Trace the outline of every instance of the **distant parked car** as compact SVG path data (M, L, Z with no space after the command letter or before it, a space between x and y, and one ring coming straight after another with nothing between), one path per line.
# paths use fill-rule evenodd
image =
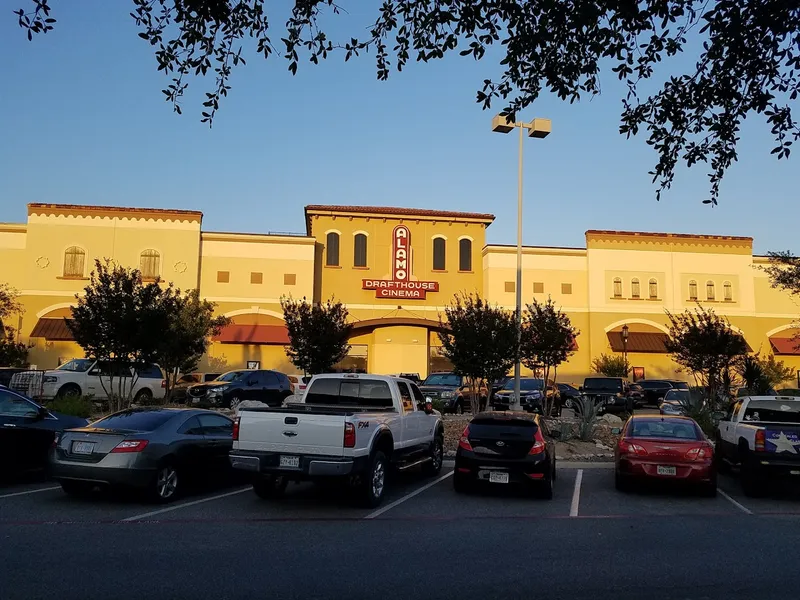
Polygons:
M659 406L659 412L663 415L686 415L686 410L691 400L691 393L687 390L678 390L672 389L667 391Z
M51 411L33 400L6 388L0 388L0 476L16 474L23 471L42 469L46 466L48 453L57 434L67 428L84 426L88 423L87 419L65 415Z
M580 391L572 385L565 383L559 383L557 384L561 397L563 406L567 408L574 408L576 401L580 396Z
M452 372L431 373L418 387L425 398L429 398L433 401L441 400L443 407L443 412L462 413L471 409L470 388L468 379ZM481 407L485 407L490 392L485 386L479 390Z
M600 413L627 413L632 414L634 409L634 402L629 393L629 383L624 378L595 376L586 378L582 387L582 395L585 399L595 402Z
M643 388L635 383L629 384L628 396L633 400L633 404L635 408L643 407L645 403L645 397Z
M270 370L239 370L227 372L211 382L201 383L190 386L187 393L191 400L192 406L201 407L215 407L235 409L242 401L249 400L262 402L272 407L280 407L285 399L292 394L292 384L288 377L282 373Z
M187 392L189 387L195 384L209 382L215 380L221 373L215 373L193 372L181 376L172 388L171 395L171 401L178 404L183 403L188 403L189 400Z
M304 381L304 377L297 375L288 375L291 391L293 395L298 395L305 391L307 387L307 383Z
M146 490L152 499L159 502L169 502L178 497L187 484L231 477L233 473L228 457L233 441L233 420L216 412L190 409L175 409L148 407L117 412L89 425L64 431L50 455L51 476L60 483L65 493L82 494L99 485L107 487L128 487Z
M681 381L662 379L648 379L635 382L642 388L644 395L644 404L658 407L661 403L668 391L673 389L689 391L689 385L685 382Z
M525 411L543 414L544 406L543 379L526 377L520 379L520 388L521 406ZM512 377L501 390L494 395L492 406L494 410L508 410L513 400L515 383ZM552 401L553 416L560 416L561 408L561 399L558 387L549 380L546 393L547 397Z

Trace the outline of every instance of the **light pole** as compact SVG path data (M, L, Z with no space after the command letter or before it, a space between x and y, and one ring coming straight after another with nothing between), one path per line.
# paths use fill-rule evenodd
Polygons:
M516 308L517 344L518 350L521 341L522 325L522 224L523 190L523 144L524 132L528 129L528 136L535 138L545 138L551 131L551 119L536 118L530 122L512 122L506 116L496 115L492 121L492 131L500 133L510 133L515 127L519 129L518 175L517 238L516 291ZM514 378L514 387L515 409L519 410L521 405L520 400L520 379L521 371L519 350L515 361Z
M627 370L628 361L627 363L627 347L629 332L629 328L627 324L624 324L621 331L621 334L623 346L623 360L624 366Z

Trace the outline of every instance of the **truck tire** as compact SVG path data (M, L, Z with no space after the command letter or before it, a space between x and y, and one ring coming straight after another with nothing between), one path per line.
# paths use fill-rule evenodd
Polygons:
M423 465L423 473L427 476L437 476L441 471L443 460L443 436L437 433L429 451L430 460Z
M361 477L359 493L361 503L368 508L374 508L380 505L384 497L386 486L387 465L388 463L385 455L382 451L378 450L372 454L367 468Z
M147 388L144 388L138 391L134 399L134 402L141 405L147 405L152 404L153 395L151 390Z
M281 476L270 475L268 476L260 477L253 480L252 485L254 493L260 498L265 499L275 499L281 497L285 492L288 482L285 477Z
M81 397L81 388L77 384L73 383L69 383L62 386L58 391L55 398L64 398L70 396Z

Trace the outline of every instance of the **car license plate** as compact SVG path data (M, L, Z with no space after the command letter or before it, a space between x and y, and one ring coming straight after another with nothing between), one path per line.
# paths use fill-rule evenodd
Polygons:
M504 472L490 472L489 477L489 481L492 483L500 483L505 484L509 483L509 474Z
M800 475L800 470L791 470L790 473L792 475Z
M675 476L677 471L675 466L657 466L657 475Z
M300 456L289 456L281 455L279 461L279 468L299 468L300 464Z
M192 401L193 404L199 404L200 402L200 398L193 398Z
M72 443L72 454L91 454L93 450L94 443L92 442L76 441Z

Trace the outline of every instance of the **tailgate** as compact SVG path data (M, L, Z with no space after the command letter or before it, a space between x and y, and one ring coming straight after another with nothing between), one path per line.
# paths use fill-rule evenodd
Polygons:
M769 424L764 426L765 436L765 450L766 452L775 454L785 459L800 460L800 425L789 425Z
M340 457L344 456L344 434L345 414L306 414L302 412L274 411L265 412L244 410L240 412L239 439L233 443L233 450L276 452L295 454Z

